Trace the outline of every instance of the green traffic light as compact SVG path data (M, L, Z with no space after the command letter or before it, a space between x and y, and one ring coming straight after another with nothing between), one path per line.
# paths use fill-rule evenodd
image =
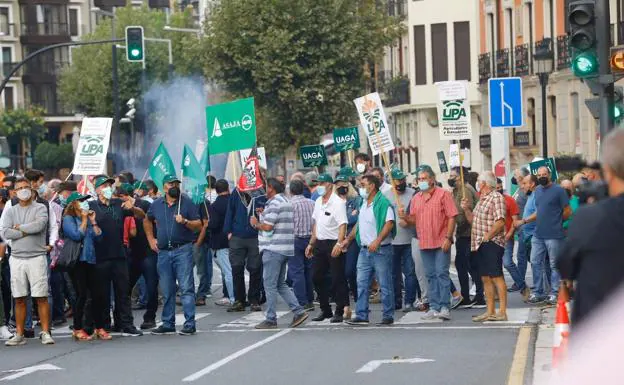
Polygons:
M624 105L620 104L616 104L613 109L613 120L617 122L621 120L624 115Z
M595 54L591 52L585 52L573 57L572 63L572 70L577 77L585 77L597 74L599 64Z
M135 57L140 57L141 51L138 49L132 49L131 52L130 51L132 57L137 58Z

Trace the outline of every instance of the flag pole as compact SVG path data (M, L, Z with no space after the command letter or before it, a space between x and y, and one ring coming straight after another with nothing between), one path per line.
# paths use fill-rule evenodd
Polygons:
M460 166L460 181L462 188L462 199L466 199L466 195L464 178L463 165L463 155L461 149L459 150Z
M145 179L147 176L149 169L150 168L147 168L141 180L140 179L140 184L142 184L145 180Z
M184 177L184 170L182 167L181 171L180 186L180 191L178 201L179 199L178 206L178 210L177 215L180 215L181 204L182 194L183 194L182 189L182 184Z
M58 195L58 191L55 191L52 197L49 201L54 201L54 200ZM67 182L72 175L72 173L71 171L65 179L64 182ZM85 185L86 187L86 183L85 181Z

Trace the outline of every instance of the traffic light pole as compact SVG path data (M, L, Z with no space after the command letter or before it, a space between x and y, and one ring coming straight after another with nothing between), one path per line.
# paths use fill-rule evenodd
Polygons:
M608 78L611 74L610 65L610 50L611 46L610 21L610 11L609 0L597 0L595 8L596 18L596 36L597 40L596 51L599 61L599 73L600 77ZM600 105L599 131L601 140L605 137L609 131L613 129L614 125L613 113L614 103L614 85L613 81L601 82L599 97Z
M112 127L111 137L114 138L112 142L112 150L113 164L116 165L117 161L116 157L119 140L119 127L120 117L119 94L118 62L117 61L117 49L116 44L112 44L112 82L114 117ZM111 17L112 40L116 40L116 33L115 16Z

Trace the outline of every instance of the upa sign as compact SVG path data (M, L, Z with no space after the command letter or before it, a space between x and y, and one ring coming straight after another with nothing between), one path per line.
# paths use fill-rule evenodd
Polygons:
M211 155L252 148L256 143L256 126L254 104L254 98L248 98L226 103L206 107L207 129L209 151Z
M357 109L361 124L364 128L368 138L370 147L373 155L377 155L382 152L392 151L395 147L389 131L385 113L378 93L376 92L353 100Z
M341 128L334 129L333 133L334 143L334 147L337 152L342 152L344 151L358 149L360 146L360 140L359 136L358 127Z
M300 154L304 167L315 167L324 165L328 164L324 146L322 145L309 145L300 147Z
M106 158L110 139L110 135L112 123L112 118L84 118L83 120L72 173L75 175L92 175L103 174L106 169Z
M472 135L471 126L471 117L470 106L466 97L466 82L462 81L450 81L437 83L436 84L438 88L440 101L437 108L438 112L439 131L441 140L454 140L471 139Z

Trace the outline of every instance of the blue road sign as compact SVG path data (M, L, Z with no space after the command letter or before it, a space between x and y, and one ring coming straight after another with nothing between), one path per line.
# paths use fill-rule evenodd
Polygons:
M522 88L522 79L518 77L509 77L505 78L491 78L488 82L490 128L503 128L520 127L524 125L523 95Z

